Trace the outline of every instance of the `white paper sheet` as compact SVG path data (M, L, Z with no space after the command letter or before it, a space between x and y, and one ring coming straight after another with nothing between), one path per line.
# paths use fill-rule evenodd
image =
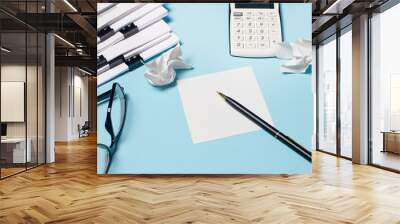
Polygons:
M259 130L260 128L238 112L229 106L216 92L219 91L231 97L252 111L263 119L272 124L272 120L258 83L251 67L244 67L238 69L230 70L198 76L181 80L178 80L178 87L191 136L194 144Z

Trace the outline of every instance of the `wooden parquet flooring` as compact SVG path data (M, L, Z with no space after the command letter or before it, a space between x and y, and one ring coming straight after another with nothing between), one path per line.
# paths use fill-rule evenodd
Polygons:
M5 167L1 168L1 173L2 177L6 177L20 172L25 171L25 167L21 168L17 167L19 168L12 168L14 167L8 168L10 167L4 168Z
M134 176L128 175L102 176L96 175L96 155L95 136L67 144L57 144L56 163L40 167L4 180L0 181L0 223L166 223L171 224L188 223L211 223L215 224L234 223L376 223L400 223L400 175L368 166L351 165L351 162L318 152L314 153L313 172L312 176L300 175L289 176L285 175L263 176L240 175L214 176L201 175L189 176Z

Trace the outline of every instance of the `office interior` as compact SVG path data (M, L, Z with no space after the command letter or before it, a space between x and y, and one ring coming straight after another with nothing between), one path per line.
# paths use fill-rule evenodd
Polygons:
M3 179L47 163L55 162L55 144L63 143L76 140L96 133L96 111L95 107L96 83L94 58L95 46L87 34L91 24L95 24L95 16L89 14L83 17L77 10L61 1L30 0L11 1L5 0L0 2L0 38L1 54L0 58L1 108L0 178ZM78 6L89 12L95 10L95 3L86 2Z
M369 0L365 1L345 0L319 0L307 1L313 3L313 69L315 126L313 160L313 173L309 175L168 175L164 176L126 175L104 176L96 174L96 122L95 101L96 78L91 71L95 71L96 59L89 49L95 47L95 32L95 1L73 0L0 0L0 35L1 99L3 103L3 91L14 91L15 104L7 104L20 109L11 113L1 106L7 116L16 116L19 120L1 122L3 139L20 139L20 164L14 164L9 156L0 162L0 223L80 223L84 222L109 223L253 223L399 223L400 194L398 140L399 89L397 53L400 49L397 25L400 13L400 3L392 0ZM79 137L78 126L87 120L91 123L89 137ZM0 159L11 150L16 150L14 145L0 144ZM50 11L57 13L50 17L46 13ZM27 98L28 91L35 93ZM34 10L27 10L32 3ZM56 123L62 117L62 125ZM86 101L85 90L89 96ZM23 98L23 105L18 107Z
M393 171L400 172L400 71L396 56L400 49L400 45L396 41L400 36L395 27L400 18L400 4L396 1L359 2L355 1L317 1L313 6L313 11L315 15L313 23L313 42L316 110L315 145L317 150L361 164L366 164ZM320 9L326 9L318 15Z

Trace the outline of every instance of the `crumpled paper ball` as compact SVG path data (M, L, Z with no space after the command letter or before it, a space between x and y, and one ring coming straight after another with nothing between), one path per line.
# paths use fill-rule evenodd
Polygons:
M189 64L185 63L181 57L182 53L180 45L179 44L172 49L164 53L158 58L150 63L146 64L146 67L151 69L145 73L145 77L151 85L156 86L164 86L168 85L173 82L176 78L176 71L174 70L181 69L190 69L194 68Z
M308 67L312 62L312 42L308 40L300 39L292 43L285 42L277 44L275 54L276 58L290 60L282 65L280 69L282 73L305 73Z

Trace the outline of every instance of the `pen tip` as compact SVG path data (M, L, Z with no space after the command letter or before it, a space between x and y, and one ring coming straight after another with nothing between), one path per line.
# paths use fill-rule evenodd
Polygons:
M219 95L224 99L226 99L226 96L222 93L218 91L217 92L218 96Z

